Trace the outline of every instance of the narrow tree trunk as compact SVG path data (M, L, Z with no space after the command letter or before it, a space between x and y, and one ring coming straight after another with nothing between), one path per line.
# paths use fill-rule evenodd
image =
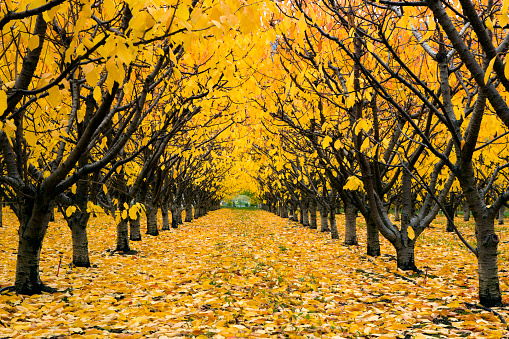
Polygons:
M199 215L201 207L200 204L198 204L195 206L195 210L194 219L197 219L201 216ZM173 212L173 207L172 209L172 214Z
M71 229L72 240L73 258L73 265L77 267L90 267L90 263L88 247L88 240L86 228L88 223L89 217L89 212L84 212L76 211L69 219L70 223L69 225Z
M339 235L336 222L335 213L335 208L336 207L332 206L331 207L329 210L329 221L331 234L331 238L334 239L339 239Z
M301 202L298 206L300 207L300 211L299 218L295 221L299 220L298 221L302 226L304 223L304 208L302 203Z
M484 306L488 307L499 306L502 300L499 284L497 257L499 238L494 231L494 220L490 221L489 218L483 219L480 222L476 221L476 232L478 255L479 292L480 303Z
M357 208L350 202L345 202L345 245L357 245L356 228Z
M451 201L444 206L447 213L450 217L452 219L454 219L454 212L453 199L451 199ZM447 218L446 231L447 232L454 232L454 228L452 223Z
M412 271L419 272L415 264L414 257L414 251L415 245L413 241L409 241L408 246L395 247L397 256L397 267L402 270L407 271Z
M322 205L321 204L320 214L321 220L320 231L323 232L329 232L330 230L328 223L328 212L326 206Z
M302 210L301 209L302 215L302 225L305 227L309 227L309 203L306 199L301 206Z
M123 252L130 252L128 232L128 227L127 220L122 219L117 225L117 244L116 251Z
M193 211L191 203L186 206L185 213L186 213L185 222L191 222L193 219Z
M399 202L395 202L394 211L394 215L395 219L393 220L397 221L400 221L400 206Z
M379 232L374 221L369 216L366 220L367 243L367 255L372 256L380 256L380 249Z
M161 207L162 219L162 230L170 230L169 215L168 207L168 203L166 202L167 203L163 203Z
M498 224L500 225L504 225L504 215L506 207L503 204L499 210L498 217Z
M133 241L140 241L142 240L141 233L141 227L140 216L138 212L136 219L129 219L130 233L130 240Z
M309 205L310 217L310 228L313 229L317 229L317 218L316 209L317 207L316 200L312 198Z
M470 217L470 210L468 205L465 201L463 204L463 220L465 221L469 221Z
M146 204L146 208L147 228L147 234L154 236L160 235L159 234L159 232L157 222L157 208L154 206L149 206L152 204Z

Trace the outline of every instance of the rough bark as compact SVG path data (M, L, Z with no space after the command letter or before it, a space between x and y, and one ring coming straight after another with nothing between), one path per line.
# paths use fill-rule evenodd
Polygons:
M335 206L331 206L331 207L329 210L329 221L331 234L331 238L334 239L339 239L339 235L337 226L336 222L335 213Z
M358 243L356 235L356 226L357 212L357 208L351 203L347 202L345 205L345 239L344 241L345 245L357 245Z
M396 202L394 206L394 220L396 221L400 221L400 203L398 202Z
M52 202L44 201L44 197L40 197L36 203L30 199L25 199L23 209L21 212L19 235L19 241L17 257L15 287L17 293L30 295L40 293L43 291L52 291L52 289L44 285L41 281L39 273L39 268L40 256L43 240L47 230L50 214L50 210L53 206Z
M140 241L142 240L141 233L141 227L140 216L141 215L137 214L137 218L133 220L134 219L129 219L130 233L130 240L133 241Z
M470 210L467 203L465 203L467 202L463 203L463 220L465 221L469 221L470 217Z
M499 238L494 230L494 220L490 220L490 218L487 218L476 221L476 228L478 231L476 232L478 255L479 285L479 296L481 304L488 307L499 306L502 302L499 284L497 257Z
M117 225L117 242L116 251L123 252L128 252L130 251L129 242L128 231L128 227L127 220L122 219Z
M175 204L172 204L171 207L172 220L171 227L174 228L178 228L178 223L177 208ZM195 212L195 218L200 216L200 214L197 207L197 212Z
M3 203L2 196L0 196L0 227L3 227Z
M170 230L169 215L168 207L168 203L163 203L161 207L162 219L162 229L160 230Z
M414 257L415 248L415 244L412 240L406 246L402 245L401 247L395 247L397 256L397 267L402 270L409 271L414 271L418 272L419 271L415 264Z
M193 208L191 204L188 204L186 207L185 212L186 216L185 218L185 222L191 222L193 219Z
M374 221L373 221L371 217L370 217L366 219L367 244L367 255L372 256L380 256L381 252L380 251L380 247L379 232Z
M306 199L301 206L302 221L302 225L306 227L310 226L309 225L309 203Z
M330 230L328 223L328 213L327 209L324 205L320 205L320 215L321 219L320 230L322 232L329 232Z
M178 205L177 208L177 220L178 224L182 225L183 224L182 217L182 209L180 205Z
M502 205L498 212L498 224L500 225L504 225L504 217L505 209L506 209L505 205Z
M157 222L157 208L153 206L150 206L150 204L147 204L146 207L147 228L147 234L154 236L160 235L159 234L159 232Z
M316 207L317 209L317 204L315 199L311 199L309 206L310 218L310 225L309 225L311 229L317 229L317 213Z
M69 225L71 229L73 249L73 265L77 267L90 267L90 263L88 247L88 241L87 232L86 228L88 223L89 217L89 213L85 212L81 212L77 211L70 216L70 223Z

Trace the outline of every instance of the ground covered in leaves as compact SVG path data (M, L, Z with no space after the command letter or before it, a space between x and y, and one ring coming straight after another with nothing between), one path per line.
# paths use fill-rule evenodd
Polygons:
M329 235L305 228L264 211L231 210L223 209L156 237L145 236L142 242L130 243L139 254L128 256L110 252L115 243L115 228L112 220L106 216L91 219L89 230L92 269L70 268L71 248L70 233L61 219L52 224L44 244L41 262L41 278L48 284L59 289L61 293L26 296L0 294L0 338L78 338L82 337L115 338L239 338L243 337L276 338L446 338L465 337L500 338L509 334L496 313L472 307L477 302L476 263L474 256L462 247L454 235L444 233L445 221L439 218L420 238L416 251L417 265L423 269L428 268L427 278L397 271L394 253L389 244L383 241L382 256L376 259L365 256L365 238L362 218L358 218L360 245L347 247L340 241L331 241ZM4 227L0 229L0 287L13 284L17 245L16 218L4 208ZM508 247L502 236L500 263L501 288L506 292ZM472 239L471 225L458 220L460 228ZM504 318L509 318L509 310L497 308L496 312ZM60 257L63 252L63 266L56 277ZM337 215L338 225L343 225L343 215Z

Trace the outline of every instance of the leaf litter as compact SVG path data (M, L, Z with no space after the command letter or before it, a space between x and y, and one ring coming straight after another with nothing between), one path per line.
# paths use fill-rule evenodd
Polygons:
M344 246L341 241L332 241L328 234L309 229L264 211L249 211L222 209L171 231L162 232L158 237L144 236L143 242L132 242L130 247L139 253L129 256L110 252L115 242L115 227L108 216L92 218L88 226L91 268L74 268L68 264L72 257L70 232L61 218L51 223L41 256L41 276L44 282L59 289L59 293L27 296L4 293L0 295L0 338L257 338L459 338L463 337L500 338L509 334L501 319L506 319L509 312L504 308L496 308L496 313L477 307L477 284L476 261L472 254L462 247L454 236L445 232L445 219L440 216L417 242L415 263L428 274L417 275L397 270L394 251L388 242L381 239L382 256L375 258L365 256L365 226L361 217L357 219L359 246ZM15 217L10 211L4 210L4 228L0 228L0 287L12 285L15 274L17 234ZM502 290L506 292L508 278L507 245L503 240L500 247L499 269ZM473 239L472 223L457 223L468 238ZM344 215L337 215L338 225L344 225ZM63 263L57 278L58 263L62 255Z

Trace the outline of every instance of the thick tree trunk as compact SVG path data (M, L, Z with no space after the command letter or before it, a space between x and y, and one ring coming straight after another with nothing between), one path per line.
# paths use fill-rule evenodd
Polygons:
M478 255L479 292L480 303L484 306L488 307L499 306L502 300L499 284L497 257L498 244L500 240L494 230L494 220L490 220L488 218L480 220L479 224L476 220L476 232Z
M116 251L123 252L129 252L130 250L129 244L128 229L128 224L127 220L122 219L117 225L117 244Z
M177 227L178 229L178 221L177 208L175 204L172 204L171 206L171 210L172 218L171 227L176 229ZM200 214L198 213L200 212L195 212L195 219L196 217L196 213Z
M498 224L500 225L504 225L504 215L506 207L503 204L499 210L498 217Z
M71 229L73 249L73 265L77 267L90 267L90 263L88 247L88 241L87 232L86 228L88 223L89 217L89 213L76 211L69 219L70 223L69 225Z
M129 219L130 233L130 240L133 241L140 241L142 240L141 233L141 227L140 216L141 215L137 214L137 218L133 220L134 219Z
M146 208L147 228L147 234L154 236L160 235L159 234L159 232L157 222L157 208L148 204L146 204Z
M367 255L372 256L380 256L380 247L379 232L374 221L369 216L366 220L367 243Z
M162 219L162 229L160 230L170 230L169 214L168 207L168 203L163 203L161 207Z
M413 271L417 272L419 271L415 265L414 256L414 251L415 245L412 240L407 246L395 247L397 256L397 267L402 270L409 271Z
M316 201L315 199L311 199L309 206L310 216L310 228L313 229L317 229L317 213L316 215L317 209L316 211L317 206Z
M177 220L178 224L182 225L183 224L182 217L182 209L180 205L178 205L177 208Z
M195 206L195 210L194 219L198 219L200 216L200 212L201 208L200 204L198 204ZM172 209L172 215L173 213L173 207ZM172 218L173 220L173 215Z
M336 207L332 206L331 207L329 210L329 221L331 234L331 238L334 239L339 239L339 235L337 226L336 222L335 213L335 208Z
M193 208L191 204L188 204L186 207L185 212L186 216L185 218L185 222L191 222L193 219Z
M326 206L321 205L320 208L320 214L321 220L320 231L323 232L329 232L330 230L328 223L328 212Z
M281 213L281 217L284 218L288 218L288 213L287 204L283 204L282 206Z
M53 206L53 202L41 202L34 206L32 201L29 202L25 200L23 210L21 211L19 235L19 242L17 256L16 269L15 288L17 293L30 295L39 293L43 291L54 291L42 283L39 274L40 254L44 237L46 233Z
M300 204L299 205L300 209L299 218L294 221L298 221L302 226L304 223L304 208L302 203ZM297 208L296 209L297 211Z
M357 208L352 203L348 202L349 203L345 203L345 245L357 245L356 228Z
M469 221L470 217L470 210L468 205L465 201L463 204L463 220L465 221Z

